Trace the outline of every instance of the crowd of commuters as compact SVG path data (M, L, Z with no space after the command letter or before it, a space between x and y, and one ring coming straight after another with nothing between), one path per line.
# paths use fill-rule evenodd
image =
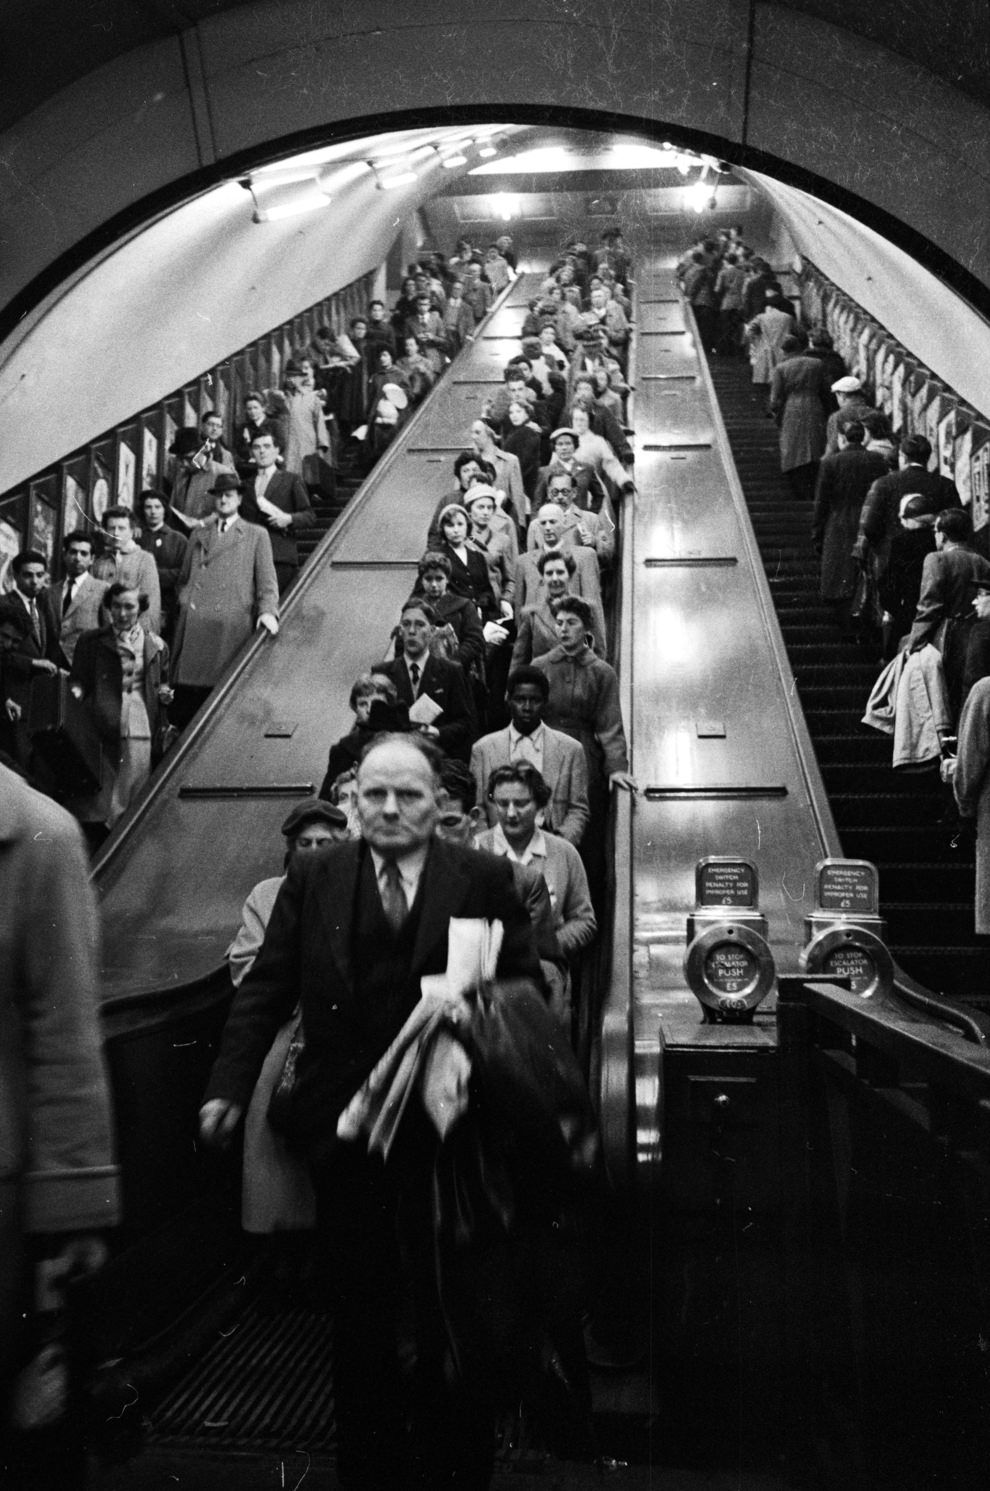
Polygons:
M678 274L707 356L749 356L753 383L779 427L780 465L794 500L808 511L812 543L820 561L820 594L846 637L857 640L883 667L865 705L865 722L893 736L893 765L915 769L942 764L943 779L956 782L956 795L964 819L990 813L990 691L981 682L990 675L990 560L976 548L971 515L951 478L932 468L933 446L923 433L894 434L887 414L834 350L827 330L803 325L799 307L787 296L768 262L751 251L736 227L694 243L678 264ZM990 929L990 852L979 850L977 932ZM957 832L951 810L944 819Z
M321 794L298 804L285 822L285 871L253 889L229 952L235 1005L201 1117L204 1142L222 1142L245 1116L244 1229L260 1234L316 1226L333 1274L336 1408L342 1485L486 1485L493 1455L490 1385L476 1363L451 1372L451 1300L436 1298L435 1237L418 1217L428 1168L441 1162L422 1118L410 1120L388 1175L367 1145L339 1143L332 1131L417 1002L420 976L439 977L448 966L450 917L498 920L505 932L494 970L509 992L500 1019L533 1053L524 1066L509 1066L489 1024L471 1032L503 1124L538 1121L574 1144L574 1159L541 1160L539 1183L515 1173L534 1272L520 1285L521 1319L543 1321L587 1417L587 1384L568 1238L554 1209L589 1158L593 1125L573 1052L585 956L596 941L610 790L634 790L606 626L624 499L634 488L626 380L630 336L629 257L616 232L593 250L576 238L565 245L526 312L519 347L453 463L450 492L423 533L416 585L350 690L354 727L330 747ZM338 334L324 328L285 365L281 388L252 392L232 422L213 412L175 436L163 485L102 513L99 525L66 534L56 583L44 553L25 549L11 562L11 587L0 601L1 746L24 776L43 772L34 744L40 681L59 686L59 710L83 712L101 752L92 790L58 793L96 841L134 801L158 757L257 629L277 639L280 598L299 567L297 537L331 487L344 441L364 464L379 456L517 271L510 239L482 253L463 240L449 263L432 254L414 268L391 315L380 301ZM409 1323L397 1289L400 1272L413 1289L415 1352L411 1402L395 1334ZM285 1145L269 1121L288 1064L298 1064ZM355 909L341 947L313 896ZM304 943L308 975L286 980ZM341 996L327 1007L328 977Z

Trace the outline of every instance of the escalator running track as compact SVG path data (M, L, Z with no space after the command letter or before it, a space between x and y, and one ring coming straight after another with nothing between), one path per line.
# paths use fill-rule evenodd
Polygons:
M953 829L940 821L950 803L934 769L915 772L892 769L890 739L860 723L879 666L862 644L844 637L818 590L819 564L811 543L811 509L795 501L780 470L777 429L766 413L766 394L752 386L748 361L713 357L709 367L805 715L846 856L871 860L878 867L881 904L891 950L904 972L929 989L956 999L980 996L990 958L973 931L973 860L970 848L953 848Z

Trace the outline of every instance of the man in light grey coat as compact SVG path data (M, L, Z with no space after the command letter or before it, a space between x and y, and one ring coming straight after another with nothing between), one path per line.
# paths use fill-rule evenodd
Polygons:
M544 809L544 826L576 847L581 841L590 817L585 756L580 744L563 733L551 729L542 722L549 693L548 679L540 670L524 665L514 670L508 678L508 698L511 720L509 727L482 737L473 745L470 765L478 787L478 801L484 804L490 827L498 822L494 805L487 797L488 782L493 771L502 766L526 760L539 770L550 791L550 800Z
M94 543L86 532L76 531L68 534L63 541L63 564L66 578L51 587L50 597L54 615L59 623L59 644L65 666L70 668L76 644L82 632L100 628L103 623L101 607L109 582L95 579L90 572L94 561Z
M233 473L220 473L212 490L215 515L192 533L178 584L179 616L176 632L173 678L177 686L177 698L170 714L173 722L184 726L255 629L278 635L278 587L269 533L240 519L239 512L243 482Z

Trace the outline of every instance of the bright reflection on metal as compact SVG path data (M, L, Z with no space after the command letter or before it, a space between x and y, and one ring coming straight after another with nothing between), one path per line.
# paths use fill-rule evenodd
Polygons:
M518 199L509 193L499 192L492 195L492 201L494 209L501 220L507 222L519 213Z
M445 169L453 169L467 164L467 157L462 154L455 154L445 158L440 162Z

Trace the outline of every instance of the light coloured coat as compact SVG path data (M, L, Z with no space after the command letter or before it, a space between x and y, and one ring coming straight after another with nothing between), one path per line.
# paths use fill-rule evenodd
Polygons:
M59 645L67 666L71 666L76 645L83 632L99 629L102 623L101 607L109 582L95 579L88 572L77 587L69 607L63 616L62 608L65 591L68 580L64 580L51 587L51 599L53 611L60 623Z
M957 765L953 785L961 816L966 819L975 819L977 836L975 902L975 932L982 935L990 935L990 678L982 678L974 685L963 708L959 724Z
M542 774L551 792L551 798L544 812L546 826L573 845L580 843L589 822L586 757L580 745L569 736L545 726ZM490 826L497 821L493 805L486 798L487 786L492 772L501 766L510 764L510 730L506 728L481 737L472 748L470 766L477 786L478 802L483 805Z
M184 685L211 688L252 634L259 615L278 616L278 587L268 533L239 519L221 536L215 518L192 533L179 583L179 616L175 640L174 682Z

